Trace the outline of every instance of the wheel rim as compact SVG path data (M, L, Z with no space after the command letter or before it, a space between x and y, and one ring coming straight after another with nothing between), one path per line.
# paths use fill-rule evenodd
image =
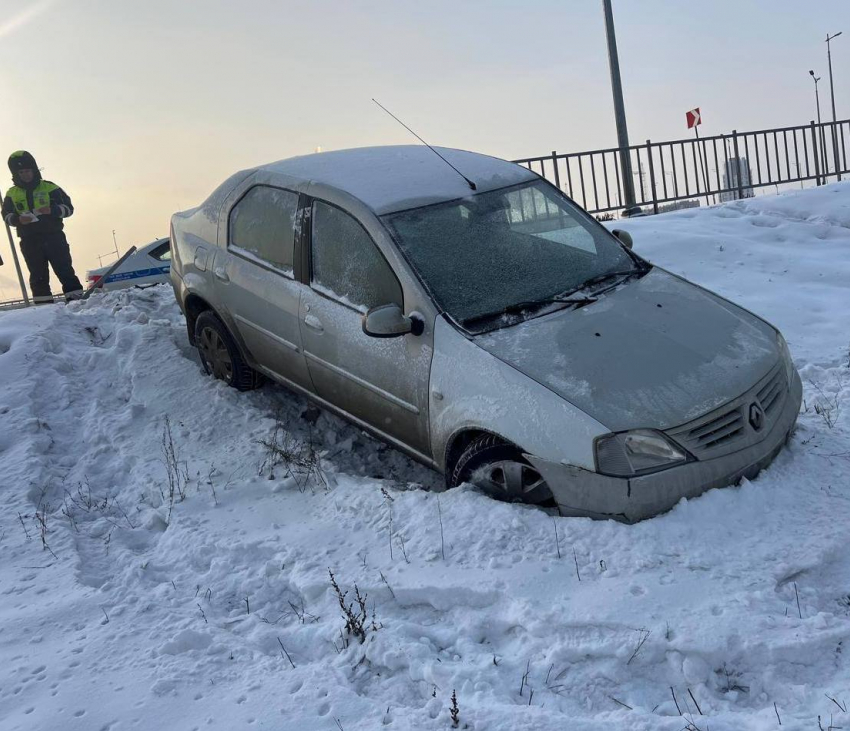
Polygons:
M532 504L542 504L552 499L551 492L542 476L530 465L512 460L502 460L485 465L475 471L472 482L486 493L497 499L512 502L520 502Z
M199 343L199 349L206 368L214 377L230 382L233 375L233 364L225 343L220 334L210 327L204 327L201 332Z

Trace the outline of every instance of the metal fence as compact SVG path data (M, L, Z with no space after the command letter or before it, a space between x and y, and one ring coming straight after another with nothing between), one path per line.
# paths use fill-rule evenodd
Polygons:
M817 186L849 174L847 151L850 146L850 120L788 127L661 142L647 140L645 144L629 146L628 153L635 181L635 202L647 212L658 213L665 205L689 199L706 198L706 204L754 196L757 188L814 180ZM624 209L620 148L611 148L592 151L525 158L513 161L542 175L591 213L615 212Z
M32 302L30 300L18 299L11 300L0 301L0 311L6 310L17 309L31 306Z
M7 310L19 309L38 305L51 304L51 300L46 300L36 303L31 299L17 298L19 299L13 299L0 301L0 311ZM59 294L57 295L52 295L52 303L66 302L64 295Z

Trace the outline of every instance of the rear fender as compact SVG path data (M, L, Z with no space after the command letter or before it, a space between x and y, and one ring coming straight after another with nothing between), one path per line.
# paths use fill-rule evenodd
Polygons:
M244 341L235 322L228 312L217 308L212 305L209 297L204 297L197 291L189 291L183 301L183 309L186 317L187 335L190 343L194 348L196 345L194 329L198 314L203 311L212 311L223 323L239 349L242 356L247 364L256 369L258 364L256 360ZM205 306L195 310L191 307L187 307L185 303L191 300L193 296Z

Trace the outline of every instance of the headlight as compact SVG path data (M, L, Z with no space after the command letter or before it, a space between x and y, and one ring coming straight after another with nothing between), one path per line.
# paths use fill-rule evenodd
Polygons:
M620 477L629 477L673 466L688 461L688 454L659 432L646 429L640 429L597 438L595 444L597 471L603 474Z
M780 357L784 363L786 376L786 382L789 388L793 379L794 368L793 361L786 341L782 334L777 329L776 333L777 337L777 344L780 351Z

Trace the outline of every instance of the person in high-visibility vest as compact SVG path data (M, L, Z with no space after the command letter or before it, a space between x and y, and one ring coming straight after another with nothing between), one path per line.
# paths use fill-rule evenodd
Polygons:
M66 300L75 299L83 295L83 287L74 270L69 245L65 236L63 220L73 214L74 209L69 196L56 184L42 179L34 157L27 151L15 151L9 158L8 163L14 185L7 193L2 203L2 217L8 225L16 228L20 241L21 250L30 274L30 286L35 303L52 302L48 264L52 268L61 284Z

